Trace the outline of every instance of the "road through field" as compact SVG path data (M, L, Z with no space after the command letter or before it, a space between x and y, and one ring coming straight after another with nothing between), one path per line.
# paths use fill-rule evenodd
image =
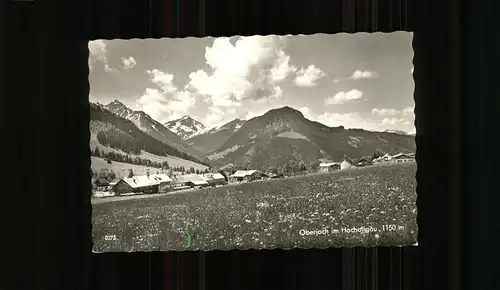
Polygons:
M120 199L113 202L94 203L92 212L94 250L98 252L113 251L147 251L270 248L318 248L348 246L370 246L409 245L417 243L416 204L416 163L367 167L330 173L240 184L232 186L187 191L182 193L150 196L143 198ZM185 249L187 232L191 239L191 248ZM352 232L353 227L366 230Z

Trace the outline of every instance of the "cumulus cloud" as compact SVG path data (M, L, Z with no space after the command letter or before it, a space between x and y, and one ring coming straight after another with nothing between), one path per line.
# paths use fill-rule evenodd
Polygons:
M414 108L415 110L414 106L409 106L411 107L408 107L404 109L403 110L403 114L406 115L414 115Z
M278 84L296 70L290 63L290 57L284 51L283 37L274 36L252 36L250 37L239 37L234 44L230 42L230 38L224 37L216 38L211 47L205 47L205 59L210 68L209 72L205 70L193 71L189 76L189 81L185 88L193 91L202 96L207 104L208 102L211 116L207 122L214 121L222 117L224 113L242 105L246 101L262 103L266 103L271 100L280 98L284 92Z
M174 78L173 74L165 73L164 72L157 69L152 69L154 70L146 70L146 72L149 76L151 81L156 84L166 93L172 93L176 91L177 91L177 89L173 82L173 78Z
M212 71L208 72L201 70L189 74L190 81L188 86L211 100L217 106L227 107L236 106L245 99L256 99L280 96L276 88L278 82L283 80L295 69L289 64L290 57L285 54L279 42L279 38L271 36L253 36L249 37L240 37L233 45L227 37L216 38L211 47L206 47L205 58Z
M307 107L302 107L298 109L307 119L318 122L328 126L334 127L343 126L347 129L361 129L373 131L382 131L390 129L395 130L408 130L408 132L414 132L414 120L413 107L409 107L401 110L391 109L380 109L376 108L372 110L371 114L356 112L342 113L326 112L317 115Z
M357 70L351 75L350 79L356 80L373 78L377 77L377 74L374 72Z
M410 106L401 110L390 108L380 108L382 109L376 108L372 109L372 115L382 118L380 122L381 126L386 129L401 129L402 127L406 127L411 126L414 122L414 106Z
M301 68L301 69L297 71L297 75L295 79L295 84L299 86L311 87L317 85L317 80L318 80L326 76L326 75L321 69L316 67L316 66L311 64L306 68Z
M109 66L108 61L108 53L107 46L104 40L95 40L93 41L89 41L88 45L89 51L89 58L88 63L90 70L92 70L95 63L99 62L103 64L105 71L113 71L113 69Z
M121 57L122 63L125 69L130 69L134 67L136 65L136 61L134 57L131 56L127 58Z
M169 119L175 119L187 114L190 108L194 106L196 101L196 97L192 92L185 90L178 90L178 89L173 82L174 75L155 69L146 71L149 75L152 82L156 84L159 88L147 88L144 94L137 100L137 104L141 110L147 113L153 118L161 122L163 122Z
M390 109L384 108L378 109L380 108L376 108L372 109L372 115L383 116L394 116L400 114L400 111L395 109Z
M337 105L346 103L352 101L361 99L363 97L363 93L360 91L356 89L352 89L352 90L346 92L342 91L337 93L337 94L332 97L325 99L325 105Z
M410 125L410 120L407 119L403 117L398 117L400 118L394 117L386 117L385 119L384 117L381 123L382 125L387 127L390 129L394 127L394 126L399 127L399 125Z

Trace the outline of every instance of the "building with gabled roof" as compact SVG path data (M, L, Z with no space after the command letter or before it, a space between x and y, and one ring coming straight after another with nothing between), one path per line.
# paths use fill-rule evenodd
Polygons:
M204 187L209 185L209 184L201 175L195 174L184 174L186 175L182 175L176 176L174 178L174 182L176 186L181 186L200 187Z
M150 175L150 178L159 182L159 190L160 192L164 192L168 191L172 188L173 184L173 180L166 174L164 173L160 173L162 174L156 174Z
M400 163L403 162L410 162L415 161L415 157L414 154L408 153L399 153L395 155L390 159L394 162Z
M112 190L118 194L125 193L155 193L159 192L160 182L151 176L145 175L143 176L138 176L123 178L114 186Z
M99 187L105 187L109 185L109 180L104 177L99 177L95 179L94 184Z
M329 172L339 170L341 169L341 164L338 162L331 162L327 163L320 163L319 167L319 171L322 172Z
M379 164L384 163L394 163L411 162L415 161L415 154L413 153L399 153L394 155L384 154L386 155L380 157L373 160L373 163Z
M239 170L230 176L231 181L248 181L259 180L265 177L267 177L267 175L257 170Z
M220 173L206 173L201 175L209 184L209 185L214 186L219 185L223 185L227 183L225 177Z

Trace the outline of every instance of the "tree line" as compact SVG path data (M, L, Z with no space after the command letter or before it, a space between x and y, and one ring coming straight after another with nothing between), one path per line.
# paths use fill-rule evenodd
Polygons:
M145 166L160 169L171 169L172 171L186 173L198 174L205 173L209 172L208 168L205 170L200 170L193 167L186 168L185 166L170 166L167 161L159 162L152 161L148 159L137 157L132 157L128 155L115 152L109 152L101 151L97 146L91 153L92 156L103 158L109 163L112 163L113 161L118 162L131 164Z
M122 154L115 152L110 152L100 151L97 146L91 153L92 156L103 158L109 163L113 162L112 161L144 166L158 168L169 169L169 165L167 161L162 162L158 162L152 161L148 159L137 157L131 157L130 155Z

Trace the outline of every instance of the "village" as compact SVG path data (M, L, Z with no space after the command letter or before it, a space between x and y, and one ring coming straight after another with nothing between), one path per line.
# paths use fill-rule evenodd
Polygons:
M264 172L257 170L246 170L233 170L229 172L222 170L216 172L202 173L189 173L173 171L159 171L155 174L150 174L149 170L143 175L130 176L119 179L111 179L103 176L92 177L92 196L96 198L102 198L116 196L126 196L135 195L168 193L186 191L210 187L217 187L249 182L260 181L282 178L288 178L298 174L273 171ZM386 164L415 162L415 153L400 153L394 155L386 154L376 158L359 158L355 160L346 158L341 162L321 162L313 172L308 171L308 174L318 174L369 166L378 166Z

